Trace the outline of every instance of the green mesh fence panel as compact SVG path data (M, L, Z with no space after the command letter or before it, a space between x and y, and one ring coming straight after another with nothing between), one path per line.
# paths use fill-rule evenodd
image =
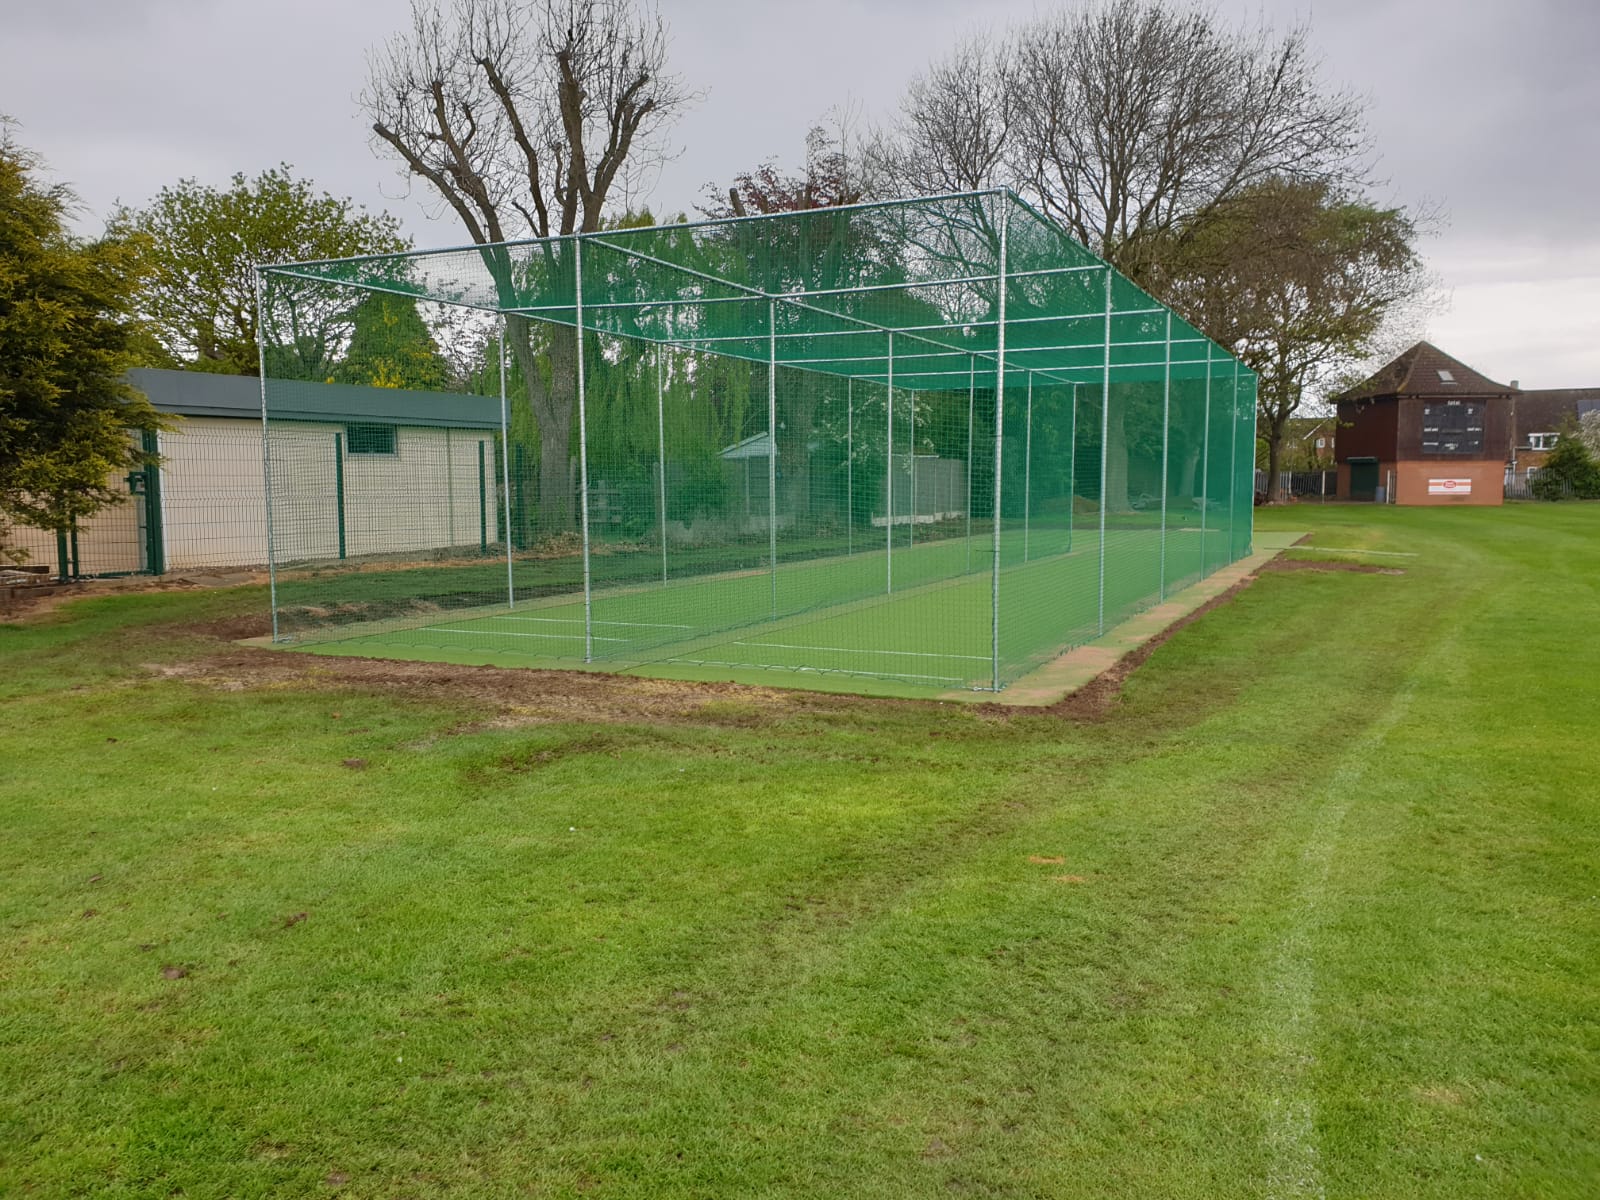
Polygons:
M275 637L365 654L530 664L668 665L689 670L872 675L931 689L997 689L1250 550L1254 377L1236 361L1008 192L992 192L448 250L262 268L261 296L264 438Z

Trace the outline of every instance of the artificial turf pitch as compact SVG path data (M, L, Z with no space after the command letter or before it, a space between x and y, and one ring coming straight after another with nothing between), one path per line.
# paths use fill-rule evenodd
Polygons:
M582 598L571 594L383 622L355 623L321 631L291 646L316 653L507 666L574 666L673 678L720 678L755 683L913 696L992 687L994 673L993 540L986 538L940 540L833 557L778 562L780 567L602 588L593 592L587 635ZM1038 527L1003 531L1000 550L999 668L1002 686L1228 562L1228 532L1169 527L1163 556L1161 532L1150 527L1107 531L1104 542L1105 592L1100 591L1102 548L1100 534Z

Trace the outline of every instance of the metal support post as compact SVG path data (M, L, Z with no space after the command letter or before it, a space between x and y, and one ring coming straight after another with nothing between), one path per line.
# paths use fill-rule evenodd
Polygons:
M846 508L847 554L853 553L853 521L854 517L853 494L853 379L848 379L847 384L847 503Z
M575 286L575 316L577 404L579 429L580 473L580 502L584 611L585 662L593 661L593 633L588 461L587 457L586 386L583 337L584 333L582 260L582 237L573 238Z
M280 638L276 584L275 548L267 391L267 373L265 367L265 344L266 330L264 296L264 282L258 266L255 271L257 330L262 430L262 463L264 496L266 515L267 556L272 629L271 640L276 643Z
M1028 377L1025 417L1024 476L1024 564L1030 560L1031 490L1031 440L1034 374L1031 370Z
M161 446L159 432L146 430L141 435L142 450L153 458L142 469L146 510L146 566L152 575L165 574L165 523L161 470L159 459Z
M502 517L504 524L508 597L508 608L514 608L515 602L513 567L513 543L511 529L511 499L510 476L511 445L509 439L509 413L507 395L506 318L502 313L499 318L498 337L498 353L502 459Z
M997 276L997 333L993 502L991 608L991 688L998 693L1000 689L1000 589L1003 422L1005 371L1008 213L1011 199L1009 192L998 193L1001 204L998 225L999 246Z
M771 615L775 618L777 614L777 535L776 472L778 451L776 433L776 302L769 299L769 356L767 385L769 449L768 458L768 492L770 587L770 601Z
M447 426L444 431L445 448L447 536L449 546L453 548L458 545L456 534L456 517L457 499L454 487L454 469L455 465L452 432Z
M908 519L908 547L915 547L915 527L919 511L916 484L916 414L917 394L913 390L910 394L909 409L908 481L909 488Z
M892 593L893 578L892 565L894 508L893 497L893 390L894 368L893 354L894 334L889 332L888 339L886 421L887 430L885 479L886 483L886 593Z
M334 442L335 487L338 559L343 560L347 557L343 434L335 431Z
M488 544L486 478L486 452L484 439L477 442L478 500L480 535L480 553L487 556Z
M1102 392L1102 419L1100 452L1099 541L1099 570L1097 612L1097 624L1099 636L1105 633L1106 529L1108 448L1109 430L1109 398L1111 343L1111 321L1113 310L1113 269L1107 266L1105 278L1105 293Z
M1239 391L1239 362L1235 358L1233 368L1232 399L1231 411L1233 415L1232 434L1230 438L1229 507L1228 562L1233 562L1237 555L1236 549L1235 526L1237 519L1237 502L1238 498L1237 471L1240 416Z
M666 583L668 579L667 489L665 466L664 427L664 389L662 359L662 346L658 343L656 347L656 366L658 433L659 518L662 562L662 582Z
M1163 399L1163 434L1162 447L1160 541L1160 567L1158 599L1165 600L1166 572L1166 552L1170 421L1171 353L1171 335L1172 315L1170 310L1166 315Z
M1076 482L1076 422L1079 384L1074 381L1071 385L1071 412L1069 424L1069 477L1067 515L1067 552L1071 551L1074 541Z
M1203 426L1203 448L1201 468L1201 541L1200 574L1202 578L1207 572L1207 542L1208 538L1207 527L1209 456L1209 430L1212 381L1212 346L1207 344L1206 384L1204 393Z
M972 487L974 444L975 378L976 356L969 356L968 438L966 456L966 495L965 499L966 517L966 571L970 573L972 566Z

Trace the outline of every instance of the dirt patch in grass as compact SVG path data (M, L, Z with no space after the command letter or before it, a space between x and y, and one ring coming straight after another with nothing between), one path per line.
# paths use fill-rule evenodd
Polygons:
M183 632L227 642L235 642L251 638L268 637L272 633L271 617L264 613L251 613L204 622L184 624L178 628Z
M205 586L249 586L266 582L265 574L257 572L241 572L229 575L227 584L203 584L193 580L213 578L197 572L188 576L132 576L98 579L83 579L20 590L12 602L0 606L0 617L10 620L33 620L49 615L64 605L80 600L110 595L169 592L194 592Z
M867 706L922 704L918 701L870 701L857 697L764 688L732 683L675 681L581 671L458 665L338 656L315 656L244 647L232 647L182 663L153 665L149 669L165 677L186 679L227 690L292 686L313 690L355 689L400 694L415 700L486 705L493 713L458 730L519 727L564 722L605 723L678 723L747 726L809 711ZM222 640L252 617L186 627L185 632Z
M1316 560L1295 560L1275 558L1261 565L1258 572L1286 572L1303 571L1326 572L1342 572L1399 576L1407 573L1402 569L1362 563Z
M22 588L7 589L4 599L0 601L0 619L14 621L39 617L51 613L66 603L105 591L115 590L120 591L131 590L102 588L91 582L54 582Z

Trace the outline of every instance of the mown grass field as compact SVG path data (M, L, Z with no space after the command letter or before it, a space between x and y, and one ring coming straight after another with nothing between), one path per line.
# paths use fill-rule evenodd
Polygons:
M0 917L0 1193L28 1196L1195 1197L1588 1197L1600 1184L1600 506L1557 505L1485 511L1302 507L1262 518L1405 573L1275 570L1164 644L1103 713L1003 714L980 708L412 665L400 668L235 649L214 634L264 604L260 591L111 595L0 628Z

